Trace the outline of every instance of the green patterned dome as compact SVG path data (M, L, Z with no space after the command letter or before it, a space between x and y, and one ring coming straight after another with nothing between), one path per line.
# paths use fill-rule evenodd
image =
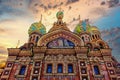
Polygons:
M40 22L35 22L37 23L33 23L30 27L28 31L28 33L29 35L34 32L36 32L42 34L42 35L46 33L46 29L44 25Z
M75 27L74 32L79 34L80 33L84 31L84 30L81 24L79 24Z
M94 31L99 31L99 29L97 28L98 27L92 26L89 24L84 24L84 22L82 20L76 27L74 30L74 32L80 34L78 33L85 32L90 32L90 33Z
M62 11L58 11L60 12L57 12L56 17L59 18L63 18L64 14Z
M88 24L86 30L87 32L91 32L92 30L91 29L91 25Z

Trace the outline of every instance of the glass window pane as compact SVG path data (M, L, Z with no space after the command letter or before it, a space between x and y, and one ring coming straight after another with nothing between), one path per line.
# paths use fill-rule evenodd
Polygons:
M20 75L24 75L26 70L26 66L22 66L19 73Z
M100 73L98 66L94 66L94 71L95 75L99 75Z
M63 65L62 64L58 64L58 68L57 71L58 73L62 73L63 71Z
M47 67L47 73L52 73L52 64L48 64Z
M74 65L70 64L68 66L68 73L73 73L73 66Z

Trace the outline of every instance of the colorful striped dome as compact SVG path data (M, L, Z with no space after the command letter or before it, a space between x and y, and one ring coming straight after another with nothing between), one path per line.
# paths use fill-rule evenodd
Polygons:
M34 32L36 32L43 35L44 34L46 33L46 29L44 25L40 22L35 22L37 23L33 23L30 27L28 31L28 33L29 35L33 33Z

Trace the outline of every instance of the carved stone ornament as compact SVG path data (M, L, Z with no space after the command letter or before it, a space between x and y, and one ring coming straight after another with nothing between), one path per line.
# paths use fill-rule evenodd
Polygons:
M24 57L24 56L20 58L19 61L20 64L29 64L30 60L31 60L30 57Z
M39 55L34 55L34 59L37 59L42 60L44 58L44 54L37 54Z
M90 61L93 62L99 62L101 60L97 57L90 57Z
M45 58L46 61L75 61L76 59L77 58L73 55L68 55L64 56L61 54L60 54L56 56L52 55L47 55Z

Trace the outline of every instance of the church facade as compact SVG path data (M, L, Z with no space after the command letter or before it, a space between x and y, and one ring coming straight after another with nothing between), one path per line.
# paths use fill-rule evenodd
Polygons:
M62 20L64 15L62 11L58 11L56 15L57 19L57 22L54 22L53 26L46 34L46 29L44 25L43 25L41 21L39 22L33 23L30 27L28 31L29 35L29 39L27 43L26 43L22 46L18 48L8 48L8 57L6 65L1 75L1 79L0 80L120 80L120 66L116 60L112 55L112 50L109 46L101 37L101 35L99 29L95 26L91 26L87 20L84 21L80 20L73 32L69 30L69 29L64 21Z

